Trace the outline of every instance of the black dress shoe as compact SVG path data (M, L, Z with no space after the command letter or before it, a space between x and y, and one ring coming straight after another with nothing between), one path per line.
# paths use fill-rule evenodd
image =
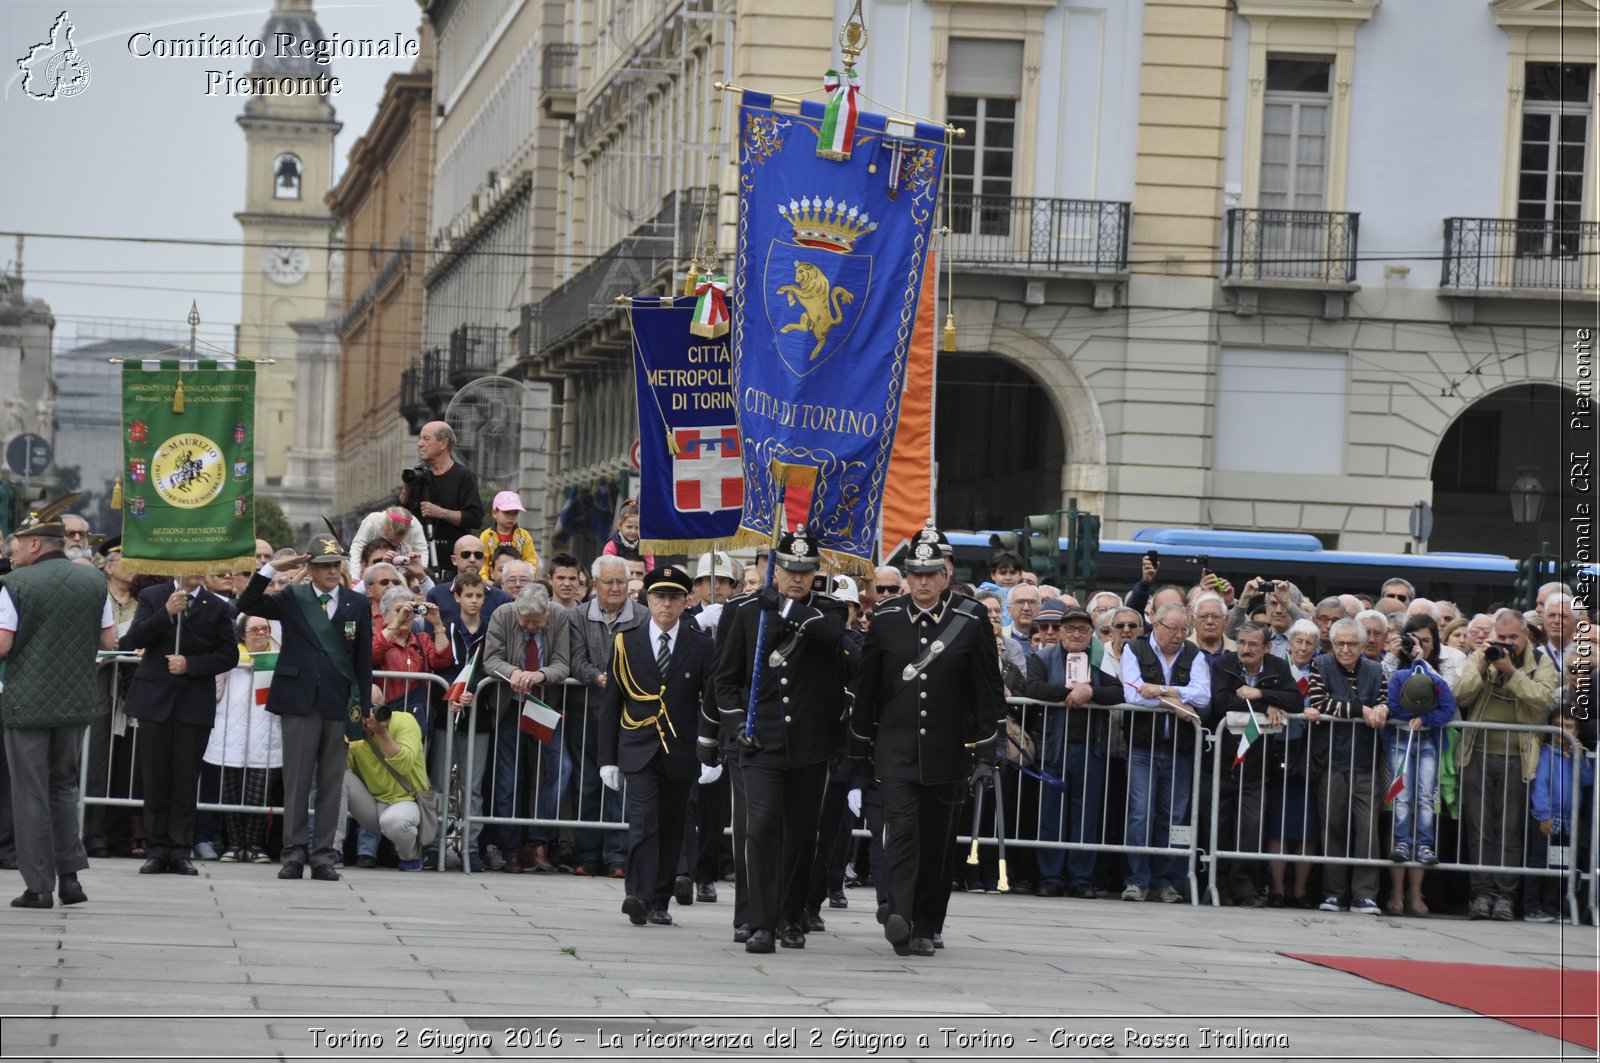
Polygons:
M844 894L842 890L835 890L830 892L829 897L829 907L837 909L843 909L848 908L849 902L848 897Z
M302 878L305 865L299 861L291 860L285 862L280 869L277 878L285 880L297 880Z
M693 880L688 876L681 875L676 877L674 885L674 898L679 905L684 906L692 905L695 899L695 892Z
M931 932L930 939L935 950L942 949L945 947L941 932Z
M804 928L806 932L826 932L826 926L824 921L819 912L813 911L808 911L806 917L806 924Z
M752 937L752 929L746 924L742 924L736 926L733 934L733 940L737 943L746 943Z
M21 908L50 909L54 904L54 900L50 893L46 892L27 891L10 901L10 907Z
M75 873L58 877L58 892L62 905L71 905L87 902L87 896Z
M1034 893L1035 896L1043 898L1058 898L1064 896L1065 891L1061 883L1057 882L1044 882L1037 887Z
M162 874L167 873L169 865L166 857L150 857L140 866L139 874Z
M772 931L765 929L756 929L749 932L748 938L745 942L745 950L749 953L773 953L775 949Z
M696 901L703 903L713 903L717 902L717 892L715 884L710 882L706 882L698 885L696 889Z
M167 865L167 873L191 876L196 876L200 873L189 858L179 857L169 861Z
M781 947L788 949L804 949L806 942L806 933L794 925L782 931L779 940Z
M648 920L646 905L641 898L627 895L621 905L621 911L628 916L633 925L641 926L646 924Z
M897 914L889 914L886 918L884 924L884 932L886 940L895 947L897 954L908 955L909 951L901 952L911 937L911 928L909 923L904 917Z
M886 902L877 906L876 918L880 925L885 925L890 913L890 905Z
M375 869L377 866L377 860L374 855L362 854L357 857L357 867L363 869Z
M911 939L909 949L912 955L930 957L934 955L935 947L931 938L925 937L915 937Z
M665 909L651 909L647 914L647 923L654 925L661 925L668 926L673 925L673 921L672 917Z
M339 881L342 877L332 864L316 864L311 867L311 878L315 880L333 882Z

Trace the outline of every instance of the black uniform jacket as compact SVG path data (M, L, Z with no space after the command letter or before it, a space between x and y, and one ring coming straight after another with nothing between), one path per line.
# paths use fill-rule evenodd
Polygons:
M621 633L621 651L627 654L626 668L613 656L606 669L607 681L598 722L598 753L601 765L616 765L626 772L643 771L657 755L664 758L661 767L668 777L681 780L696 777L700 768L695 749L701 715L714 711L713 684L715 656L713 639L691 621L681 620L664 677L658 669L648 621ZM631 695L643 693L650 696L642 700Z
M145 651L129 686L123 710L131 717L154 722L168 721L210 727L215 719L217 699L214 677L226 673L238 663L238 642L233 626L235 612L227 600L201 587L182 616L181 641L179 623L166 610L167 601L177 585L170 581L146 588L139 595L135 616L126 634L118 642L119 649ZM174 676L169 670L167 656L177 653L187 658L187 674Z
M842 645L849 612L843 601L814 592L789 604L787 617L771 611L768 618L755 730L760 749L744 752L745 762L801 767L828 760L839 747L847 703ZM756 596L730 599L719 622L716 702L724 719L742 732L750 694L750 681L762 608ZM775 665L771 658L774 651L784 651L784 659Z
M968 779L971 757L967 744L994 739L1004 717L1005 704L993 629L986 608L972 599L945 594L928 613L917 609L909 595L896 596L877 603L865 643L861 673L857 679L851 728L854 756L871 758L876 777L919 781L926 786ZM936 642L943 648L906 678L908 666L923 660Z
M269 580L257 572L239 599L239 612L281 621L282 639L278 664L274 671L266 710L281 716L319 715L325 720L346 720L352 692L350 685L329 656L296 595L302 593L296 585L275 595L265 595ZM332 623L334 637L349 656L359 688L355 692L363 712L371 708L372 666L372 619L368 596L341 586Z

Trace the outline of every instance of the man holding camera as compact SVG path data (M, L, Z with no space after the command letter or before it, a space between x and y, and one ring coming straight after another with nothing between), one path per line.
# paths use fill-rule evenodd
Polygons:
M1469 863L1516 868L1522 864L1524 826L1528 816L1528 788L1538 769L1541 736L1538 732L1462 729L1456 749L1462 799L1462 836L1467 839ZM1557 672L1548 654L1530 645L1524 616L1512 608L1495 613L1493 640L1469 657L1454 691L1463 720L1508 725L1537 725L1545 723L1558 686ZM1518 874L1508 871L1470 873L1471 895L1469 918L1511 921Z
M349 746L343 791L350 813L364 830L385 836L394 844L400 871L421 871L419 828L422 814L416 796L430 789L424 759L421 728L412 714L381 705L363 719L364 740Z
M402 472L401 504L421 519L430 547L429 568L438 568L437 553L442 545L455 543L462 536L479 532L485 518L476 475L471 469L453 460L452 452L456 437L452 428L445 422L434 421L425 424L418 437L419 464Z
M237 603L240 613L281 621L282 646L265 708L281 718L283 746L284 814L281 879L301 879L309 861L313 879L336 882L340 877L334 866L334 836L342 824L341 801L347 756L346 729L370 711L372 684L372 609L366 596L342 586L346 557L337 540L318 538L310 552L284 561L286 569L309 562L309 580L270 596L265 592L276 573L274 564L264 565L252 579ZM307 839L308 807L313 780L317 785L316 838Z

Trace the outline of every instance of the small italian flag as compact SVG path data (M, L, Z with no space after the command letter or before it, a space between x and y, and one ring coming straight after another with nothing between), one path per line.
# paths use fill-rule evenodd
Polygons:
M268 700L273 674L280 655L276 652L265 652L252 655L251 660L253 668L253 703L256 707L264 708Z
M519 722L519 729L542 742L550 740L561 720L560 714L536 697L530 694L526 698Z
M1246 699L1246 705L1249 716L1233 763L1234 770L1245 760L1249 750L1260 737L1261 733L1258 720L1251 702Z
M1412 744L1416 731L1408 731L1407 744L1401 772L1397 774L1386 792L1385 803L1391 803L1401 794L1405 786L1405 774L1409 767Z
M859 75L853 67L846 67L842 75L836 70L828 70L824 78L824 87L830 94L819 131L817 156L840 161L849 160L853 147L859 110L857 98L860 87Z
M470 690L478 657L478 651L475 650L462 670L448 689L445 700L449 702L459 702L463 696Z
M690 328L692 334L705 338L716 338L728 333L730 325L730 318L726 300L728 281L726 276L701 275L695 289L697 300Z

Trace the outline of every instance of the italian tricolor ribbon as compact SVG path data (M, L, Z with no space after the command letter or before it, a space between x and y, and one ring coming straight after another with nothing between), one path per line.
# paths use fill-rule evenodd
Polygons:
M1233 768L1237 769L1245 759L1251 746L1260 738L1261 732L1258 719L1250 700L1245 701L1248 717L1233 763Z
M730 319L727 303L728 280L726 276L702 275L695 289L697 299L690 328L692 334L705 338L716 338L728 333L730 326Z
M853 67L846 67L842 76L835 70L828 70L824 78L824 87L830 94L819 133L817 156L840 161L849 159L853 147L859 111L858 97L860 86L859 75Z

